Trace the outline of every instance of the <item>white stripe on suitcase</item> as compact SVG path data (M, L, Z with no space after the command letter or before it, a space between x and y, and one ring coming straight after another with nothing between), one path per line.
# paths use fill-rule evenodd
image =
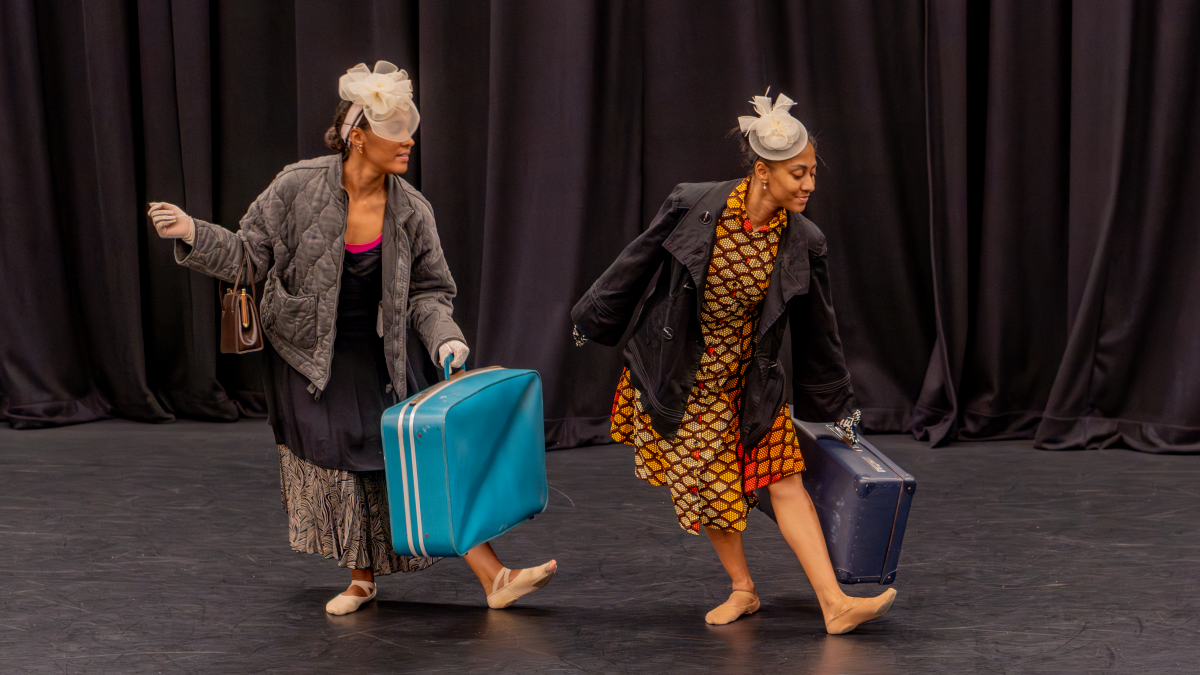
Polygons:
M415 556L416 553L412 537L411 516L410 511L407 462L404 450L404 433L403 412L402 410L400 424L397 425L398 437L398 443L400 450L399 454L401 463L405 518L405 522L409 548L411 554Z
M410 555L428 557L424 544L423 523L421 517L421 509L419 487L417 479L415 432L415 420L417 409L437 391L450 384L452 380L445 380L425 390L424 395L416 398L409 404L410 412L407 424L409 439L408 447L413 469L411 481L413 488L413 503L415 504L417 537L421 553L417 554L417 547L413 540L413 527L414 519L410 509L408 460L405 455L405 433L404 410L397 425L397 436L402 473L406 531ZM454 378L456 380L499 368L495 365L465 373Z
M412 411L409 423L410 449L412 464L412 479L416 512L417 540L420 547L422 556L428 557L424 546L423 527L421 515L421 507L417 466L415 435L415 419L418 408L427 398L412 406ZM409 526L409 538L410 548L412 548L412 528Z

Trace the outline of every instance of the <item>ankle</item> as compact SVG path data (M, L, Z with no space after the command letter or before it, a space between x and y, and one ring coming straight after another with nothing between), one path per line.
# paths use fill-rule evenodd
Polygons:
M836 592L826 593L818 597L818 601L823 614L828 617L834 612L844 599L851 597L843 594L839 588Z
M500 587L507 585L504 577L506 569L502 567L493 574L480 579L483 588L486 594L491 594L496 586L497 579L500 579ZM509 583L519 575L521 571L520 569L514 569L509 571L507 581Z
M732 585L732 591L742 591L752 593L756 595L756 589L754 583L748 579L744 581L735 581Z
M354 578L345 591L342 592L342 595L358 597L369 597L373 591L374 586L374 582L359 578ZM369 584L371 588L365 587L361 583Z

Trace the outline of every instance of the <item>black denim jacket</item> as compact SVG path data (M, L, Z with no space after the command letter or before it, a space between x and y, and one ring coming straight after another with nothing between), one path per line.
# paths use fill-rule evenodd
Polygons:
M618 343L655 272L661 272L654 289L642 307L624 351L633 383L655 430L664 438L673 439L679 429L704 350L700 314L717 223L727 199L740 181L678 185L646 231L629 245L571 310L578 334L609 347ZM742 395L741 436L744 447L754 447L769 430L781 406L792 396L797 417L809 421L836 421L856 407L831 301L824 234L808 219L797 213L789 213L789 223L783 234L758 325L758 338ZM788 322L792 337L790 365L779 358Z

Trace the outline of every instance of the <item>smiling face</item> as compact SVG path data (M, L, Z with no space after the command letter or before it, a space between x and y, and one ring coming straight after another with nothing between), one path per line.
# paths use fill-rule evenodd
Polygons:
M806 208L810 195L815 189L816 161L816 152L814 146L810 141L798 155L790 159L767 163L761 160L754 165L755 187L760 189L764 182L767 186L766 192L775 203L789 211L800 213Z
M372 165L381 173L392 174L403 174L407 172L411 152L416 140L412 138L400 142L388 140L378 136L368 129L356 129L351 130L350 137L351 144L350 155L359 155L362 160ZM358 146L362 146L362 153L358 151Z

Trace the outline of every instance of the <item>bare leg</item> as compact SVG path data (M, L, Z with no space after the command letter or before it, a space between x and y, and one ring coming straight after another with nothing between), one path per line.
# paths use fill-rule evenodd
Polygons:
M796 555L817 595L823 613L827 616L838 602L845 597L835 577L816 510L803 484L801 474L794 474L769 485L771 503L775 512L780 530L789 546Z
M895 589L889 589L875 598L856 598L847 596L842 592L834 574L816 510L798 473L769 485L771 499L781 532L800 562L817 595L826 624L827 631L832 634L840 634L851 631L861 623L883 615L890 607L896 595Z
M705 531L732 581L732 590L754 593L755 587L749 571L744 552L741 531L727 531L708 527L704 527Z
M352 569L352 580L364 581L373 583L374 579L373 571L370 569ZM351 584L342 594L351 596L366 597L370 594L366 590L359 586Z
M707 614L704 621L711 625L724 625L730 623L747 614L751 614L759 609L760 603L746 563L741 531L727 531L706 527L704 528L731 580L733 591L727 601Z

